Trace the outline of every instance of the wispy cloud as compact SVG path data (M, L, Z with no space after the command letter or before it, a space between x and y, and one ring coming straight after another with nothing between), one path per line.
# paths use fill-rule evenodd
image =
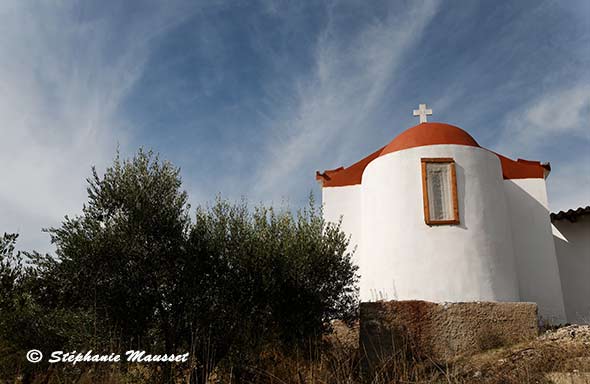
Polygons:
M590 86L587 81L581 80L569 87L560 87L545 93L507 115L500 145L500 151L514 157L520 156L552 162L553 169L548 181L549 198L551 210L564 210L590 204L590 128ZM571 151L573 145L578 146L581 150Z
M49 242L46 234L41 233L41 228L56 225L63 214L74 214L79 211L85 198L85 180L93 164L102 166L111 159L118 143L124 147L130 133L128 124L119 112L120 105L141 74L150 51L150 45L160 32L182 19L182 15L160 6L145 10L136 21L119 19L122 9L104 8L99 12L67 1L56 3L9 1L0 4L0 161L3 169L0 187L0 230L10 232L15 231L23 234L19 245L26 249L47 250Z
M412 44L420 39L422 32L436 12L437 2L422 2L409 9L390 9L389 13L373 19L346 39L342 37L347 34L346 27L337 18L338 8L328 8L328 21L324 30L319 36L314 52L313 71L297 81L295 97L288 99L291 106L286 113L274 116L269 123L275 133L267 143L265 160L257 175L253 195L279 199L300 190L301 180L312 178L315 170L321 165L319 160L327 161L325 151L333 151L331 161L341 161L335 148L348 144L353 144L364 135L362 128L366 121L382 103L382 97L396 75L396 71Z
M503 146L508 150L512 150L512 146L537 146L555 138L566 135L584 140L590 140L590 130L589 126L590 116L590 85L586 82L581 82L571 87L548 92L528 104L524 104L522 108L512 113L507 117L506 128L504 132Z
M590 154L582 154L569 163L560 164L559 167L554 166L554 169L548 179L548 191L550 207L553 212L578 208L590 205Z
M243 3L212 1L82 2L71 0L49 3L14 0L0 3L0 161L4 170L0 184L0 231L20 231L22 248L46 249L49 239L39 229L57 224L64 214L76 214L85 200L85 180L93 163L102 168L110 162L118 143L124 156L134 151L137 145L149 145L182 168L184 180L194 203L210 200L219 192L228 197L278 203L286 199L296 208L314 185L314 171L352 163L393 138L396 133L412 124L411 109L420 101L433 106L436 120L452 122L470 131L482 144L511 156L551 161L555 169L549 180L550 199L570 205L583 200L583 193L559 185L577 174L583 190L589 183L582 177L588 140L589 80L584 73L590 52L584 44L590 35L583 13L553 2L487 3L439 7L438 1L402 2L296 2L268 0Z

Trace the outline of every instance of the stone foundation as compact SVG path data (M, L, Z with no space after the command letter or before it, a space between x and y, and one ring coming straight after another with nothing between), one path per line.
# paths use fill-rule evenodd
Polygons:
M409 358L421 360L430 360L434 362L444 364L461 355L470 354L534 339L538 334L537 304L531 303L509 302L477 302L440 304L423 301L391 301L360 303L360 343L361 355L365 361L363 365L368 369L397 354L406 354Z

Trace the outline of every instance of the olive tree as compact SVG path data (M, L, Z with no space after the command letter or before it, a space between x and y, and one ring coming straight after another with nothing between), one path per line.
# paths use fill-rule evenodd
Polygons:
M250 209L245 202L233 203L218 198L212 205L198 208L191 218L187 193L183 191L180 170L152 153L140 150L132 159L121 160L118 155L102 176L94 168L88 182L88 200L79 215L65 218L59 227L46 230L57 248L55 256L31 254L30 269L20 294L30 296L43 309L38 313L77 313L87 330L87 337L65 333L66 340L54 339L55 348L78 343L77 350L106 348L135 349L145 349L152 353L191 353L192 361L182 369L193 370L193 381L204 381L213 368L224 362L244 366L264 345L273 344L289 347L300 344L327 331L331 319L352 317L356 309L356 270L348 250L348 239L337 224L327 224L311 198L307 208L295 213L263 206ZM164 368L164 380L172 380L171 366L168 362ZM6 271L1 284L11 287L11 275Z

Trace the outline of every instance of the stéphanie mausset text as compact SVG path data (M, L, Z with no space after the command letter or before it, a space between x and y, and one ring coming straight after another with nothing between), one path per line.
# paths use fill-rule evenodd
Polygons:
M52 352L48 361L50 363L70 363L74 365L78 363L95 362L115 363L123 361L121 355L113 353L109 354L99 354L95 353L91 350L84 353L75 351L71 352L55 351ZM146 351L133 350L125 351L125 361L138 363L177 362L187 362L188 360L189 353L179 354L147 354Z

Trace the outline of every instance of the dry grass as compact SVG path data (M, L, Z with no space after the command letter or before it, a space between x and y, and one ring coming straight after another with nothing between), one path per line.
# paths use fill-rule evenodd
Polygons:
M259 369L260 374L247 384L259 384L275 383L288 384L358 384L362 383L379 384L408 383L491 383L513 384L530 383L585 383L590 375L585 374L590 372L590 326L571 326L549 331L535 340L510 347L491 350L477 355L459 357L443 366L430 360L420 361L411 360L405 350L400 350L396 356L383 356L376 365L373 375L362 374L361 354L348 343L342 343L338 340L331 340L331 344L312 359L295 358L276 355Z
M544 383L551 382L548 378L548 373L570 373L575 375L590 371L590 326L578 326L574 325L547 332L535 340L510 347L491 351L474 356L459 358L454 362L454 366L461 380L482 383Z

